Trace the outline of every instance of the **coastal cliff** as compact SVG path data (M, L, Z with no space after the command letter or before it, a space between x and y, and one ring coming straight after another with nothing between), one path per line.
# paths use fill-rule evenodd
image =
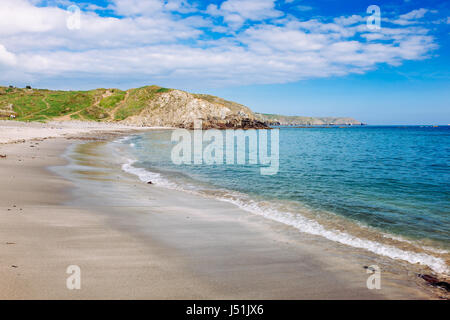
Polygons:
M145 126L165 126L187 128L192 129L195 120L200 119L204 128L215 128L219 129L236 128L250 129L251 128L268 128L268 126L255 118L254 113L246 106L217 97L209 95L197 94L193 94L183 91L174 89L170 89L157 95L152 99L148 100L146 107L138 114L128 117L123 122L127 124Z
M268 128L272 125L287 125L362 124L352 118L318 118L296 117L255 113L247 107L241 104L210 95L189 93L181 90L165 88L153 85L126 90L104 88L87 91L58 91L42 89L7 87L0 87L0 119L13 119L23 121L62 121L73 120L107 122L113 122L136 126L157 126L166 127L193 128L195 120L202 120L203 129L215 128L220 129L261 129Z
M157 86L147 86L124 91L119 89L98 89L87 91L56 91L41 89L6 87L0 87L0 119L12 119L24 121L63 121L72 120L114 122L137 126L157 126L168 127L193 128L194 120L202 120L203 129L214 128L220 129L235 128L249 129L269 128L266 124L256 119L254 113L246 106L214 96L201 94L193 94L180 90L164 88Z

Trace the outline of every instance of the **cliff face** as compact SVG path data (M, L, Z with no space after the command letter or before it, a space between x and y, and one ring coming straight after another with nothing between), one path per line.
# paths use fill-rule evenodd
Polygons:
M255 113L255 118L269 125L282 125L286 126L297 125L361 125L361 122L352 118L344 117L313 117L291 116L286 116L274 114L267 114Z
M220 129L233 128L268 128L265 124L257 120L251 110L245 106L216 97L207 95L193 94L179 90L170 90L159 94L152 99L147 101L147 103L140 113L126 118L123 122L127 124L147 126L162 126L188 128L193 128L194 120L202 120L203 128L216 128Z

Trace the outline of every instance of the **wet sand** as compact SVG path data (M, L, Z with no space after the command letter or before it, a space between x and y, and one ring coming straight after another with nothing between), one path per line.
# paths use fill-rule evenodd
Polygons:
M249 214L230 204L140 182L136 177L121 171L116 159L111 159L106 142L89 142L56 138L43 141L1 145L0 154L7 154L6 158L0 159L0 263L0 299L7 299L431 299L439 297L416 282L407 269L402 273L392 273L380 258L362 251L358 254L346 247L315 237L300 233L282 224ZM379 263L382 267L381 290L369 290L365 284L369 275L363 267ZM68 290L66 286L66 270L71 264L81 267L81 290Z

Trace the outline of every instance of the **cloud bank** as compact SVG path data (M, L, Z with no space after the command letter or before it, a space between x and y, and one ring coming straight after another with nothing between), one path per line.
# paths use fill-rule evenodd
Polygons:
M74 19L74 13L66 10L71 1L2 0L0 4L0 81L4 83L29 81L30 83L51 82L57 83L62 79L89 79L90 83L104 84L116 81L151 83L190 83L195 82L211 86L282 83L308 79L364 73L374 69L380 64L399 65L405 61L425 59L437 48L437 43L421 19L430 12L424 8L383 19L381 30L372 31L366 27L366 16L356 14L339 17L318 17L302 20L287 12L281 10L275 0L226 0L218 5L198 6L186 0L150 0L146 1L130 0L113 0L104 8L88 4L80 5L80 29L68 28L67 19Z

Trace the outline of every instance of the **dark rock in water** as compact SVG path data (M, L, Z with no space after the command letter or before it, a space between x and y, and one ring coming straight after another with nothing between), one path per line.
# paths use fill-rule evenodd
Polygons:
M420 274L417 276L423 279L429 283L432 284L434 284L440 281L435 277L431 275Z
M147 184L153 184L152 181L148 181Z
M442 281L441 281L437 278L431 275L419 274L417 276L423 279L430 285L435 287L439 287L446 290L446 291L450 291L450 285L448 282Z
M6 158L8 156L6 155L0 155L0 158Z
M237 117L232 116L228 116L224 119L219 119L211 117L202 119L202 130L215 129L223 130L232 129L242 129L246 130L251 129L272 129L268 125L258 120L254 119ZM178 126L182 128L193 130L194 129L194 123L190 123L186 124L180 123Z

